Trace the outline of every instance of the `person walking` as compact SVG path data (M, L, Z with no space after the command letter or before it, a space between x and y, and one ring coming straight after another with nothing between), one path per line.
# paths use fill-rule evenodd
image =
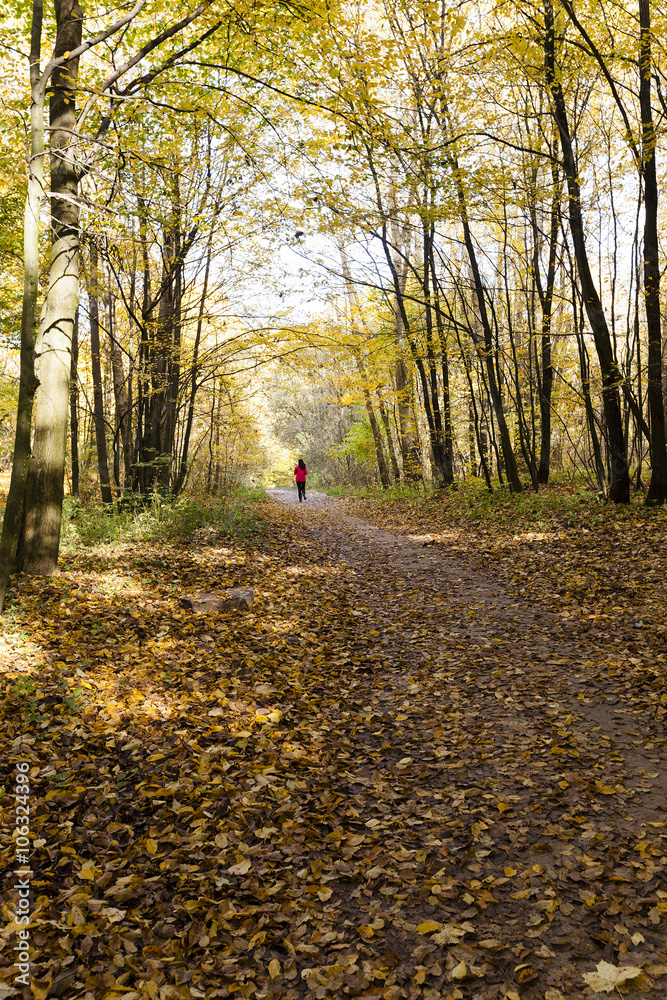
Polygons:
M306 499L306 483L307 469L304 461L300 458L294 470L294 473L298 491L298 497L299 503Z

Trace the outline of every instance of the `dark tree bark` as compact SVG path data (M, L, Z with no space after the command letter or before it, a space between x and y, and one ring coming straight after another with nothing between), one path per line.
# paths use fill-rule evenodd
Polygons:
M184 433L182 449L179 462L179 468L174 482L173 493L177 496L181 491L186 479L188 468L189 449L194 416L197 387L198 360L209 281L212 255L212 248L213 230L211 229L207 242L206 261L203 286L199 307L190 378L190 389L186 425Z
M78 310L73 331L70 376L70 441L71 463L71 492L73 497L79 497L79 448L78 444L79 422L78 416L79 402L78 373Z
M433 302L433 298L436 293L433 249L434 223L423 221L422 227L423 247L423 256L422 289L424 298L426 353L428 368L428 389L430 389L430 408L433 414L429 424L431 432L431 445L439 480L445 485L450 485L453 481L453 457L451 441L451 427L447 436L439 401L438 372L438 362L434 349L434 311L436 316L436 328L441 332L437 319L439 315L438 304ZM445 379L443 386L443 403L446 414L449 410L449 384L446 362L444 368ZM440 363L442 366L442 352L444 341L440 336Z
M535 198L531 199L530 211L533 236L533 273L541 309L541 325L539 343L539 355L536 347L536 366L540 412L540 453L538 475L538 483L544 485L548 484L550 469L551 441L551 403L554 379L554 370L552 360L552 342L551 333L560 211L561 186L555 150L551 166L552 182L552 195L549 232L547 274L544 284L540 273L539 250L540 241L537 220Z
M662 385L662 342L660 296L660 274L657 220L658 216L658 188L656 170L656 137L651 104L651 74L652 70L650 0L639 0L640 36L640 80L639 91L642 126L642 142L641 146L644 190L644 287L648 337L648 377L647 382L651 438L651 478L646 501L647 505L661 505L667 501L667 452L665 438L665 418Z
M494 342L493 332L486 304L485 292L474 243L469 223L467 202L460 168L456 157L452 154L448 158L454 180L464 240L470 267L475 305L483 336L483 346L475 339L475 345L481 360L485 367L490 401L498 424L503 463L510 488L514 492L522 492L522 486L504 409L501 391L496 372L496 358L497 352Z
M577 268L586 312L592 331L602 376L603 392L603 403L609 449L610 467L609 500L618 503L630 503L630 482L619 390L622 379L615 357L604 311L591 271L585 241L580 188L577 166L560 74L556 62L554 14L551 0L545 0L545 30L544 41L546 78L550 93L553 118L558 129L563 159L563 166L568 188L568 212Z
M97 248L91 243L90 256L90 275L88 292L91 348L91 365L93 385L93 407L100 488L103 504L112 506L113 500L109 473L101 366L99 326L99 277Z
M132 455L131 450L131 401L127 377L125 371L121 346L115 334L115 317L114 298L109 296L109 347L111 360L114 397L114 475L117 491L127 489L131 482ZM122 452L123 462L123 476L121 482L120 467L120 456Z

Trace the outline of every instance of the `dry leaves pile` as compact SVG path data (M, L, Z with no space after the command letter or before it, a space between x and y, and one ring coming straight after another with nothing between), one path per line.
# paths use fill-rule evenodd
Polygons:
M273 507L267 537L255 547L214 546L191 549L132 546L71 557L51 580L22 580L6 629L1 698L3 759L31 762L35 996L95 1000L239 997L349 997L562 1000L617 992L658 997L667 989L665 842L664 671L646 634L664 609L664 584L657 578L636 625L638 593L628 592L613 613L617 635L586 616L600 613L584 568L604 561L606 540L591 532L582 566L586 601L567 590L578 544L553 537L541 548L497 534L487 536L487 576L480 575L469 559L485 560L474 539L413 511L364 508L364 517L401 528L393 534L369 528L342 506ZM254 585L257 601L249 613L194 616L178 608L177 595ZM12 996L12 843L2 843L4 996ZM562 601L552 614L557 581L542 569L549 553L560 560ZM448 530L447 545L423 545ZM11 798L0 799L10 828Z

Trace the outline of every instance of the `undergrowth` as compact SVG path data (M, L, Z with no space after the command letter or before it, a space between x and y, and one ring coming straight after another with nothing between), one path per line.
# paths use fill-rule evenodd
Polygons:
M539 527L558 525L566 528L584 522L588 525L602 525L630 518L667 519L667 512L664 508L650 509L644 506L642 493L636 494L629 505L619 505L611 503L583 483L556 480L536 493L528 487L520 494L513 493L506 487L497 487L490 493L482 479L458 481L450 487L439 488L432 486L397 484L388 489L339 487L327 491L329 495L406 510L425 517L431 514L448 520L455 524L468 524L478 527L501 525L508 527L532 526Z
M105 507L99 502L82 502L75 498L69 498L64 501L61 549L65 551L105 544L139 541L169 541L177 543L186 543L198 540L211 543L219 539L231 537L246 541L263 534L266 522L259 506L268 498L262 489L239 488L234 493L223 496L205 496L183 495L176 498L156 495L150 504Z

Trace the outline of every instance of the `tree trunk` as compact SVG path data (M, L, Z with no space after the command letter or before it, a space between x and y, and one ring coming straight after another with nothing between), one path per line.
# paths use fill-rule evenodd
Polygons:
M460 219L472 277L474 304L483 334L484 348L475 339L475 345L486 370L490 401L498 423L503 461L510 488L514 492L521 492L522 488L505 414L500 387L496 377L495 356L497 352L494 347L493 336L484 294L484 288L469 224L466 196L457 157L450 155L449 162L455 182Z
M132 461L131 448L131 407L121 347L115 335L115 319L114 300L110 296L109 305L109 343L114 393L114 474L118 491L125 490L130 486ZM121 450L123 459L123 475L121 483L120 466L120 454Z
M96 247L91 243L90 256L91 272L88 291L91 347L91 363L93 386L93 407L100 488L103 504L111 506L113 503L108 462L101 367L99 325L99 282L98 255Z
M166 353L166 382L161 421L161 438L160 447L162 458L160 477L162 488L168 491L172 477L172 468L174 464L174 451L178 397L180 385L182 305L183 263L183 235L181 231L181 208L178 175L174 174L172 190L172 213L171 236L173 257L170 277L171 293L169 297L171 309L168 326L168 338L164 346Z
M540 412L540 453L538 475L538 483L544 485L548 484L550 469L551 437L551 401L553 390L554 374L551 333L556 266L556 258L560 210L561 186L557 164L554 158L552 162L552 193L546 282L543 286L539 266L539 230L536 211L535 198L531 202L530 210L533 239L533 272L541 308L540 350L535 344L535 359L537 375Z
M176 497L181 492L187 475L189 448L194 417L194 412L197 387L198 359L209 280L212 255L213 228L211 228L207 243L206 261L203 285L199 308L191 369L190 384L187 418L183 441L183 446L179 464L179 470L174 483L173 492Z
M401 302L407 280L407 262L403 262L403 266L398 268L391 259L390 264L394 280L394 294L392 303L394 320L394 338L396 350L395 376L396 402L398 414L398 423L403 470L403 476L406 482L419 482L422 478L422 471L418 448L415 439L415 427L413 413L413 390L412 375L407 360L406 337ZM383 240L385 255L390 257L390 252L385 239Z
M385 457L381 433L374 410L372 399L368 384L367 374L359 351L355 350L354 354L357 367L362 383L362 391L366 410L373 438L381 484L386 490L390 486L391 482Z
M78 178L74 159L76 114L75 102L79 59L75 58L67 61L54 70L51 80L50 116L51 215L53 238L48 290L41 318L38 340L38 376L40 384L35 397L33 452L26 489L25 508L24 571L35 574L49 574L57 565L60 538L68 413L72 337L78 302L79 274L79 225ZM57 34L54 55L59 58L81 44L83 11L77 0L55 0Z
M657 222L658 212L658 191L656 171L656 137L651 108L651 29L649 0L639 0L640 36L640 78L639 91L642 126L642 160L644 188L644 285L648 338L648 378L647 382L651 437L651 479L646 500L647 505L662 505L667 499L667 452L665 440L665 419L662 383L660 284L659 252Z
M430 391L430 407L432 411L432 418L429 423L434 461L442 485L450 485L453 481L453 467L451 446L447 447L446 435L439 400L439 391L437 375L438 364L434 351L434 331L433 316L435 311L438 333L442 334L438 318L439 314L437 300L434 307L433 298L435 294L435 278L433 264L433 250L434 226L432 222L423 221L422 227L423 245L423 281L422 288L424 297L426 350L429 377L428 384ZM443 399L445 410L449 408L449 389L448 377L443 385ZM442 335L440 338L442 350ZM424 389L426 394L427 389L425 384Z
M71 492L73 497L79 497L79 458L78 435L79 431L78 420L79 399L78 376L78 310L73 331L70 377L70 429L71 475Z
M387 441L387 445L393 476L393 481L397 483L400 479L400 471L395 451L391 430L390 420L388 411L379 391L378 392L380 414L385 431Z
M23 525L25 490L31 454L31 430L34 398L38 383L35 374L35 342L39 277L39 223L44 191L43 184L44 158L44 89L40 82L41 37L43 14L42 0L33 0L30 60L31 103L30 122L30 156L27 191L24 215L24 276L21 327L20 370L19 394L11 479L4 516L0 546L0 613L3 609L9 578L16 568L17 553Z
M391 484L383 446L381 433L375 414L366 371L360 350L355 344L352 349L361 382L361 387L365 406L373 438L380 479L382 485L386 490ZM349 329L352 336L359 338L361 332L354 326L355 297L348 259L342 243L339 247L348 300L349 316Z
M603 403L609 448L610 466L609 499L617 503L630 503L630 482L619 392L622 377L617 365L603 307L591 273L585 241L583 218L581 207L581 192L564 96L555 57L555 32L552 0L545 0L545 72L552 100L552 112L559 134L569 198L569 220L583 299L593 335L602 376L603 390Z

